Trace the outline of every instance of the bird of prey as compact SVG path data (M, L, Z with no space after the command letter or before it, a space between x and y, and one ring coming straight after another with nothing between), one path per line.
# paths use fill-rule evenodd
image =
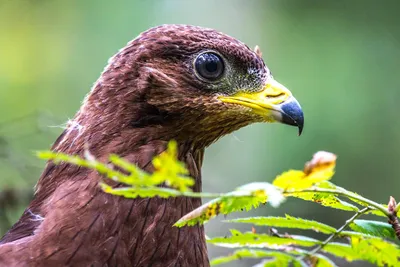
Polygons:
M148 172L153 172L152 158L165 150L168 142L174 139L178 145L178 158L185 163L195 181L193 191L201 191L201 167L205 148L221 137L249 124L257 122L280 122L299 127L300 134L303 127L303 113L299 104L288 89L273 79L270 71L260 56L259 51L254 52L240 41L212 29L185 25L162 25L148 30L129 43L110 59L108 64L84 101L80 110L52 146L52 151L83 156L87 149L98 161L107 162L109 154L116 154ZM100 176L96 171L64 163L59 165L48 162L37 184L34 198L19 220L0 241L0 266L135 266L139 267L180 266L209 266L203 226L177 228L171 226L183 216L201 205L201 199L182 197L165 199L159 198L128 199L104 193L99 187Z

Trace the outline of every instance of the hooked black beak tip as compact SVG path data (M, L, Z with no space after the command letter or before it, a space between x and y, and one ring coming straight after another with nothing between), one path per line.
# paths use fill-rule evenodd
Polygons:
M282 123L294 126L297 126L299 131L298 134L300 136L303 130L304 124L304 115L300 105L297 101L296 99L292 98L287 102L282 104L281 108L282 112Z

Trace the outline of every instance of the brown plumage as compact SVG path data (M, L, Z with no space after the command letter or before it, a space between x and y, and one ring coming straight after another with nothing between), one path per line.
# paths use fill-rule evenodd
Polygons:
M101 161L105 162L111 153L119 155L149 172L153 169L150 159L165 150L167 142L173 138L179 144L179 159L185 162L196 181L193 190L201 191L201 167L205 148L222 136L254 122L277 120L302 127L303 119L300 108L288 91L264 96L277 102L263 115L255 108L219 99L224 96L233 96L242 92L252 95L264 90L272 78L262 59L242 43L233 38L210 29L180 25L165 25L145 31L113 57L85 100L80 110L52 147L53 151L82 155L87 150ZM67 164L55 165L49 162L38 182L34 198L20 219L3 238L0 243L0 266L209 266L203 226L186 227L179 229L171 226L182 216L201 205L201 200L188 198L159 199L127 199L106 194L98 188L100 177L95 171ZM199 55L210 51L219 56L219 60L223 60L223 73L216 79L206 80L198 70ZM216 66L215 62L206 66L206 71L214 75Z

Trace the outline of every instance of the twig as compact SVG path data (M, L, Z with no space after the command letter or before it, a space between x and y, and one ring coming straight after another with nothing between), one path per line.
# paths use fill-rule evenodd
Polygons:
M302 255L300 258L300 259L304 259L306 256L310 256L314 255L320 251L322 249L330 242L334 239L338 237L343 230L347 227L359 217L364 214L371 209L370 207L366 207L360 210L349 219L346 221L344 225L343 225L332 234L324 241L306 255Z

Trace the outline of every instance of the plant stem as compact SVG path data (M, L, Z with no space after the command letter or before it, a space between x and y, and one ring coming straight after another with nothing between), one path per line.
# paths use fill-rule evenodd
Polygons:
M343 225L332 234L324 241L319 245L307 254L300 257L301 260L305 258L303 257L310 256L311 256L317 253L322 249L330 242L337 237L338 237L341 232L359 217L364 214L371 209L370 207L366 207L360 210L349 219L346 221L344 225Z
M382 205L378 203L363 197L357 194L347 191L331 189L319 188L310 188L312 189L308 189L296 191L287 191L283 193L286 194L293 194L308 193L312 193L316 192L320 193L335 194L344 196L350 199L350 200L354 199L360 202L367 204L367 205L376 209L380 211L387 216L391 216L387 209Z

